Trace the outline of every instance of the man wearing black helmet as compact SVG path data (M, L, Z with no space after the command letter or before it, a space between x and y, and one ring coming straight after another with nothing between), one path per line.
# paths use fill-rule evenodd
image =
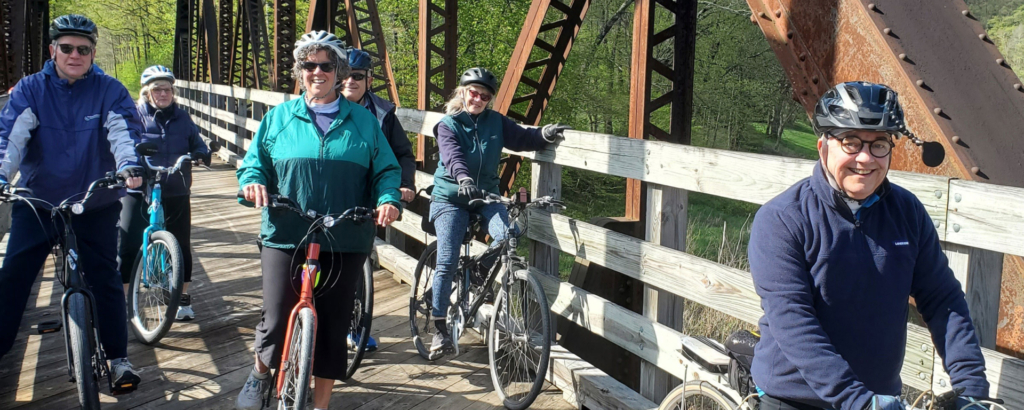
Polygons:
M117 170L130 189L141 185L142 168L137 165L134 144L139 139L140 125L132 99L123 85L93 64L97 35L96 25L83 15L68 15L55 18L48 32L53 42L48 48L52 59L46 62L42 71L24 78L13 89L10 101L0 114L0 186L4 189L20 170L20 185L33 191L33 197L55 204L86 191L91 182L104 177L107 172ZM81 252L80 263L95 300L100 338L114 376L115 393L134 390L140 381L127 358L127 336L125 299L117 267L117 238L121 191L99 191L88 201L85 212L73 220ZM47 212L35 214L29 205L19 202L13 206L9 243L0 273L0 357L11 349L34 280L59 233Z
M862 82L838 84L820 99L813 117L820 159L810 178L801 181L760 208L754 219L749 247L750 270L765 313L759 322L762 338L756 348L751 372L757 387L763 392L761 410L789 409L886 410L902 409L900 372L905 352L908 298L913 296L955 388L964 388L957 409L985 409L978 401L990 396L983 359L960 284L956 280L941 249L935 228L923 205L912 193L887 181L894 139L909 135L896 93L887 86Z
M362 50L355 48L347 48L351 71L348 77L343 80L341 90L346 99L361 105L369 110L377 119L388 142L402 169L402 178L401 187L402 201L409 202L413 200L415 192L415 156L412 151L410 142L402 125L397 118L395 104L381 98L371 91L373 79L371 69L371 62L369 54Z
M450 300L451 284L460 256L460 245L468 226L470 213L477 213L484 217L487 230L494 245L502 240L508 224L507 210L500 204L469 206L470 199L480 198L483 192L499 193L498 167L503 147L518 151L535 151L559 140L568 126L550 123L542 128L524 128L505 116L488 108L497 90L497 79L488 69L472 67L461 75L460 84L445 107L446 115L434 128L440 153L440 159L434 178L429 220L435 226L437 237L437 265L434 277L431 315L435 318L434 325L436 332L433 336L429 359L434 360L455 351L445 320ZM472 279L477 282L481 275L475 275ZM482 263L490 266L493 260Z

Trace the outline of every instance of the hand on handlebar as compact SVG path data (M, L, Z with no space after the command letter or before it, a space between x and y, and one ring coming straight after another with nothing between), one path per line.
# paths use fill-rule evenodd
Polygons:
M193 152L190 155L195 165L201 165L205 164L206 167L209 167L212 163L212 157L210 153Z
M269 198L266 186L256 183L247 185L242 188L243 197L247 201L254 203L255 208L260 208L269 204Z
M388 226L397 219L400 213L397 207L393 205L389 204L383 204L377 208L377 219L376 221L377 225L384 227Z
M125 165L120 168L117 173L118 176L123 179L127 188L134 189L142 185L144 174L145 176L145 171L143 167L136 165Z
M408 203L413 201L415 197L415 193L413 190L406 188L400 188L401 196L401 201Z
M482 198L483 194L472 178L467 177L459 180L458 195L466 197L470 199L470 200Z

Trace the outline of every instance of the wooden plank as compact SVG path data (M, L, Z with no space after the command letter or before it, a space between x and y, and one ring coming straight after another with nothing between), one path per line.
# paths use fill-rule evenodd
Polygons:
M1003 254L996 252L964 246L953 243L944 243L943 247L951 269L963 288L968 305L972 321L981 346L990 349L995 349L1000 309L1000 296L1003 267Z
M686 191L654 184L647 184L646 238L648 242L685 252L686 248L688 197ZM684 333L684 300L670 292L645 284L643 313L645 317ZM641 362L640 391L643 396L658 402L662 401L669 391L681 382L648 362Z
M946 232L946 241L971 247L991 250L1020 256L1024 255L1024 189L967 181L955 180L949 182L949 207L948 224L945 228Z
M563 400L581 409L604 410L648 410L657 409L658 405L609 376L558 345L553 345L551 351L551 369L547 379L563 391Z
M531 182L531 197L535 199L545 196L549 196L556 200L561 199L562 187L562 167L557 165L535 162L531 166L532 177ZM539 271L559 277L559 250L540 242L535 241L530 243L530 266L537 267Z
M991 385L989 395L1004 400L1006 409L1024 409L1024 360L1013 358L988 349L982 349L985 361L987 379ZM951 390L951 383L949 375L945 372L942 359L936 354L934 361L934 375L931 389L939 394Z
M215 119L220 120L238 127L242 127L251 132L256 133L259 129L259 121L208 105L185 99L181 99L181 104L208 115Z

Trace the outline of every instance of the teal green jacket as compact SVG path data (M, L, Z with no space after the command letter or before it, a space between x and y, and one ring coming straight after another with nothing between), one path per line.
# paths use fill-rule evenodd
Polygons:
M388 202L401 210L400 195L401 169L375 117L364 108L343 98L338 98L339 114L324 136L311 120L303 97L273 107L264 118L237 173L240 188L253 183L265 185L269 194L281 194L297 202L302 209L334 215L356 206L375 208ZM282 249L294 249L302 242L311 224L289 210L263 208L260 238L264 246ZM321 235L320 241L323 251L365 253L371 252L375 231L374 223L355 224L349 221L343 221L328 230L329 235ZM239 199L239 203L252 207L250 202Z
M464 207L468 206L468 198L458 196L459 180L471 177L480 190L492 193L500 193L498 169L503 148L507 147L517 151L535 151L543 148L549 143L543 139L539 128L523 128L510 119L491 109L487 109L475 117L466 112L443 117L434 129L440 152L439 165L434 175L433 200L450 203Z

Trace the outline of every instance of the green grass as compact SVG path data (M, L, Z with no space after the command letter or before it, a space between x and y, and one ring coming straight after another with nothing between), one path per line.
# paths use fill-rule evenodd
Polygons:
M782 139L777 150L775 147L775 142L774 138L768 138L764 139L763 153L768 154L809 159L818 159L818 154L816 145L817 139L809 123L803 121L799 121L784 130ZM758 132L763 133L765 129L765 125L761 123L754 123L753 126Z

